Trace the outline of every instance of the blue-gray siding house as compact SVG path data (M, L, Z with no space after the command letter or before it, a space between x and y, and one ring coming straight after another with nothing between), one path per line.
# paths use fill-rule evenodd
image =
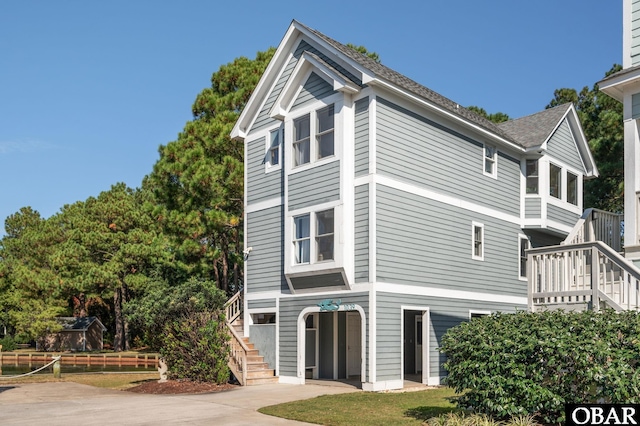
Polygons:
M562 242L582 214L582 189L584 180L598 175L574 107L569 104L497 125L379 63L294 20L231 133L245 142L245 247L252 247L245 265L244 310L244 334L262 352L281 382L302 383L311 378L335 380L358 376L365 390L402 389L405 377L415 377L424 384L438 384L445 374L438 348L442 335L450 328L477 315L527 309L526 249Z

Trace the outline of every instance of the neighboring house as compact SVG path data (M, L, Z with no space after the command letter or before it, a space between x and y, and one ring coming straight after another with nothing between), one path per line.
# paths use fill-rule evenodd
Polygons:
M359 377L364 390L402 389L404 378L416 375L423 384L439 384L445 374L438 348L441 337L450 328L477 315L528 309L527 248L561 244L581 217L583 180L598 175L574 107L569 104L497 125L400 74L294 20L231 133L245 142L245 247L252 249L245 265L243 332L261 353L283 383L304 383L308 378L333 379Z
M47 335L38 344L38 350L55 351L97 351L103 349L103 334L107 330L97 317L61 317L56 319L62 327L61 331Z
M640 36L640 0L623 0L623 56L622 61L623 69L619 72L609 76L602 81L598 83L600 90L617 100L623 103L624 137L624 155L625 159L624 170L624 233L625 257L634 262L636 266L640 265L640 169L640 132L638 122L640 118Z

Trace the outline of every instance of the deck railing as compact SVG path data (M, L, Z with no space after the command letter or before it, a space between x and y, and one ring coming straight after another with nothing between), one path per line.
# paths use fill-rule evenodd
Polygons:
M228 323L232 323L242 315L244 302L243 297L243 291L239 291L226 302L225 306L226 318Z
M586 242L601 241L612 248L617 252L622 252L622 237L623 215L592 208L588 208L583 214L572 230L562 244L573 244Z
M584 305L596 310L601 309L601 303L617 310L627 309L640 310L640 270L619 254L616 250L600 241L591 241L532 249L528 251L529 307L532 311L543 305L551 306L556 305L566 308L571 305Z

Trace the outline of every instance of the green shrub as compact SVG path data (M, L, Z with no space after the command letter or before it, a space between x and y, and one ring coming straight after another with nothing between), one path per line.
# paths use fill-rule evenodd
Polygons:
M447 414L432 418L427 421L427 426L539 426L539 425L532 416L518 416L504 422L496 421L489 417L483 414L477 414L467 415L463 412L452 412Z
M613 311L573 313L554 311L535 313L497 314L477 319L450 329L443 337L440 349L447 357L444 367L448 373L445 383L464 395L457 398L457 406L502 419L523 415L536 415L543 423L561 423L564 419L564 405L568 403L640 403L640 371L638 367L640 356L640 316L635 312L617 313Z
M2 347L2 351L14 351L17 347L15 340L10 336L8 335L0 339L0 346Z

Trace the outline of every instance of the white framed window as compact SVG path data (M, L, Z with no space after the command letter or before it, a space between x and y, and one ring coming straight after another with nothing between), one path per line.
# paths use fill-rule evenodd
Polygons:
M335 231L334 209L329 209L321 211L309 213L293 217L293 228L294 264L306 264L330 261L334 260L335 238L334 240ZM313 246L311 243L312 239L314 242Z
M310 153L310 115L308 114L304 116L294 120L293 150L293 157L294 167L309 163L311 158Z
M562 168L550 162L549 169L549 195L555 198L560 199L562 198Z
M334 128L335 124L334 115L334 105L332 104L327 107L317 111L317 125L316 130L317 152L317 159L319 159L334 155Z
M578 176L575 174L567 171L567 197L566 201L569 203L578 206Z
M472 259L479 260L484 260L484 250L485 246L484 239L484 225L480 223L472 222Z
M310 214L306 214L304 215L293 217L294 223L294 238L293 242L294 246L295 264L306 264L310 263Z
M538 168L538 160L529 160L529 158L526 162L526 194L538 194L539 179Z
M330 209L315 214L316 218L316 260L319 261L334 260L334 210Z
M483 173L488 176L495 178L497 177L497 151L495 147L487 145L484 145L483 150Z
M527 236L523 234L519 234L519 241L518 245L519 253L519 277L522 281L527 279L527 256L526 252L530 247L530 242Z
M297 167L335 155L335 106L332 104L297 118L293 120L293 167ZM314 141L313 145L311 141L312 134Z
M476 318L480 318L482 317L491 315L491 311L483 310L469 310L469 319L471 320Z
M281 147L281 143L283 139L283 129L280 128L269 131L267 143L268 141L266 152L262 163L266 165L266 171L268 171L277 168L281 168L281 155L282 151Z

